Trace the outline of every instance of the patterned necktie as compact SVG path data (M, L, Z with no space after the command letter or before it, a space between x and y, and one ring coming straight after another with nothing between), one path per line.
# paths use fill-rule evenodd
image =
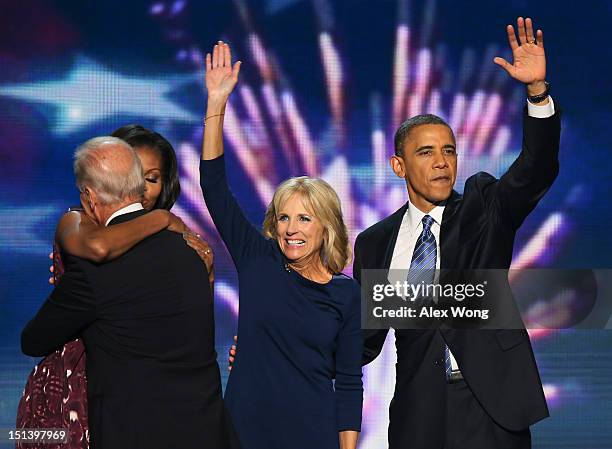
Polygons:
M435 273L437 252L437 247L435 237L431 231L431 227L435 221L431 216L425 215L422 220L423 229L417 240L414 250L410 266L410 270L408 276L408 282L417 284L422 281L428 284L433 282Z
M408 276L407 282L417 284L423 281L426 285L434 282L437 253L437 247L435 237L431 231L431 227L435 221L431 216L425 215L422 220L423 229L416 243L411 262L410 269ZM444 348L445 369L447 378L451 375L452 369L450 350L445 343ZM434 298L419 298L421 303L425 300Z

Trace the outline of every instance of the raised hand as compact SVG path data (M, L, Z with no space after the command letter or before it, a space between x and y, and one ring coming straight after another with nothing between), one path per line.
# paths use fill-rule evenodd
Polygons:
M205 80L209 99L213 98L226 99L234 88L238 80L238 76L241 65L241 61L237 61L232 68L231 57L231 51L228 44L220 41L214 47L212 54L208 53L206 56L206 73Z
M544 82L546 75L546 64L542 29L537 31L534 36L532 20L530 18L524 19L520 16L517 20L518 38L518 42L512 25L508 25L506 29L510 46L513 54L513 64L511 64L503 58L499 57L494 57L494 63L505 69L511 77L527 85L529 90L535 90L531 95L541 94L544 89Z

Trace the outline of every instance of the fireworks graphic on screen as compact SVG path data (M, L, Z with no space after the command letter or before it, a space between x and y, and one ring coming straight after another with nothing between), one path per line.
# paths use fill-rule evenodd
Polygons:
M360 231L392 213L406 202L406 187L391 174L388 162L393 150L393 133L403 120L420 113L432 113L443 117L455 132L460 159L458 177L458 188L473 173L482 170L500 176L518 154L520 143L512 135L521 119L524 94L501 70L491 69L493 57L500 54L508 56L500 46L490 45L480 52L468 47L461 56L458 70L452 70L445 45L432 41L436 5L434 1L426 2L416 29L411 23L409 1L399 1L392 65L387 72L393 98L385 103L374 87L370 95L370 138L364 147L369 149L370 162L364 166L351 164L349 141L353 125L347 113L347 75L351 64L343 56L334 33L332 5L326 0L312 1L313 13L319 26L317 42L319 62L325 83L328 112L328 123L323 133L314 134L300 105L308 101L307 96L292 89L284 74L282 62L257 30L245 1L235 0L235 4L246 34L240 42L233 42L234 49L255 68L248 77L242 76L226 110L225 135L228 149L237 160L263 210L271 199L276 185L286 177L300 175L319 176L331 183L341 198L346 221L353 239ZM515 252L512 275L517 277L520 271L550 261L571 231L571 209L581 194L578 185L568 193L566 202L544 220L529 240ZM191 142L180 146L179 156L184 172L185 196L175 211L191 226L205 233L209 239L215 240L216 232L201 198L198 183L199 148ZM365 371L365 416L378 416L377 422L386 424L386 407L393 390L394 349L388 345L378 361ZM190 62L203 71L205 49L187 39L186 46L177 52L177 59ZM175 24L177 11L187 10L184 1L172 4L156 3L150 9L164 24L164 16ZM216 293L238 315L238 290L222 280ZM550 404L556 405L563 386L545 384L545 392ZM380 436L366 430L359 447L375 447ZM544 339L552 330L530 330L532 339ZM381 384L389 386L382 394Z
M289 176L305 175L322 177L334 187L341 199L346 223L353 241L359 232L397 210L407 201L406 186L390 172L388 161L393 151L393 133L403 120L420 113L433 113L444 118L455 132L460 160L456 189L461 191L466 178L481 170L500 176L520 151L520 123L525 93L491 62L495 55L508 57L501 33L499 42L477 49L468 47L459 55L451 55L446 44L435 39L436 1L430 0L416 6L406 0L398 0L391 63L380 82L387 86L374 86L367 92L353 92L350 87L351 61L341 42L364 35L359 29L354 36L338 36L332 1L310 0L309 5L318 28L313 42L319 58L311 64L320 67L327 110L314 126L308 111L309 95L293 88L282 59L266 42L247 1L234 0L232 14L237 13L241 28L229 30L223 38L231 43L233 51L245 62L239 83L224 114L226 150L238 165L242 176L237 197L247 196L259 204L249 204L249 209L263 211L271 199L276 185ZM61 138L114 114L151 118L159 122L159 130L175 143L181 168L182 196L173 211L216 248L223 247L202 199L198 173L202 120L168 95L190 83L198 83L203 90L204 56L213 43L200 43L190 28L190 1L153 1L145 12L157 21L169 43L176 45L175 62L192 74L149 78L114 73L90 58L77 57L71 71L62 79L0 85L0 95L35 103L56 106L58 111L49 121L51 130ZM517 246L513 260L513 273L550 263L572 234L572 211L581 196L581 186L573 186L554 212L543 218L527 241ZM387 344L381 356L365 370L364 383L365 392L364 431L359 447L377 448L386 437L387 405L393 392L395 354L392 346ZM27 221L7 221L0 231L0 246L8 251L46 253L46 244L37 237L36 226L41 214L52 215L54 207L20 207L20 214L39 218ZM234 318L238 315L238 287L221 272L216 277L215 296ZM349 109L350 99L357 95L368 99L367 138L363 138L363 123L356 123ZM563 399L564 385L545 385L545 392L552 408ZM190 126L190 135L178 137L162 130L169 120ZM307 0L268 1L264 6L269 15ZM530 330L532 341L546 341L551 330ZM232 264L227 254L216 251L216 266ZM13 216L15 210L0 204L0 215Z

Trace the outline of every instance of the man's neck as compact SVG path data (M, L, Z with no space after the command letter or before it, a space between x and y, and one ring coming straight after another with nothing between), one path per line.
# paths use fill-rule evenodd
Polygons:
M99 224L103 226L107 226L111 220L117 216L122 215L122 210L129 206L134 205L136 210L136 205L140 206L139 209L143 208L138 200L131 199L120 203L106 206L101 215Z
M421 198L414 198L409 193L409 200L410 204L425 214L427 214L433 210L438 204L439 203L433 203L426 201Z

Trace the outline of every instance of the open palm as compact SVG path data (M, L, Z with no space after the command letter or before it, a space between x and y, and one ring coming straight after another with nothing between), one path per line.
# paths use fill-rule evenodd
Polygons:
M205 81L209 97L227 97L233 90L237 82L241 64L240 60L232 66L231 61L231 51L228 44L220 41L214 47L212 55L209 52L206 56L206 70Z
M511 64L501 57L495 57L494 62L504 68L511 77L523 83L528 84L545 80L546 74L546 64L543 38L543 34L541 30L537 30L537 35L534 36L532 21L529 17L525 21L520 16L517 21L518 35L518 42L516 37L514 28L510 25L507 26L507 31L509 43L513 54L513 64Z

